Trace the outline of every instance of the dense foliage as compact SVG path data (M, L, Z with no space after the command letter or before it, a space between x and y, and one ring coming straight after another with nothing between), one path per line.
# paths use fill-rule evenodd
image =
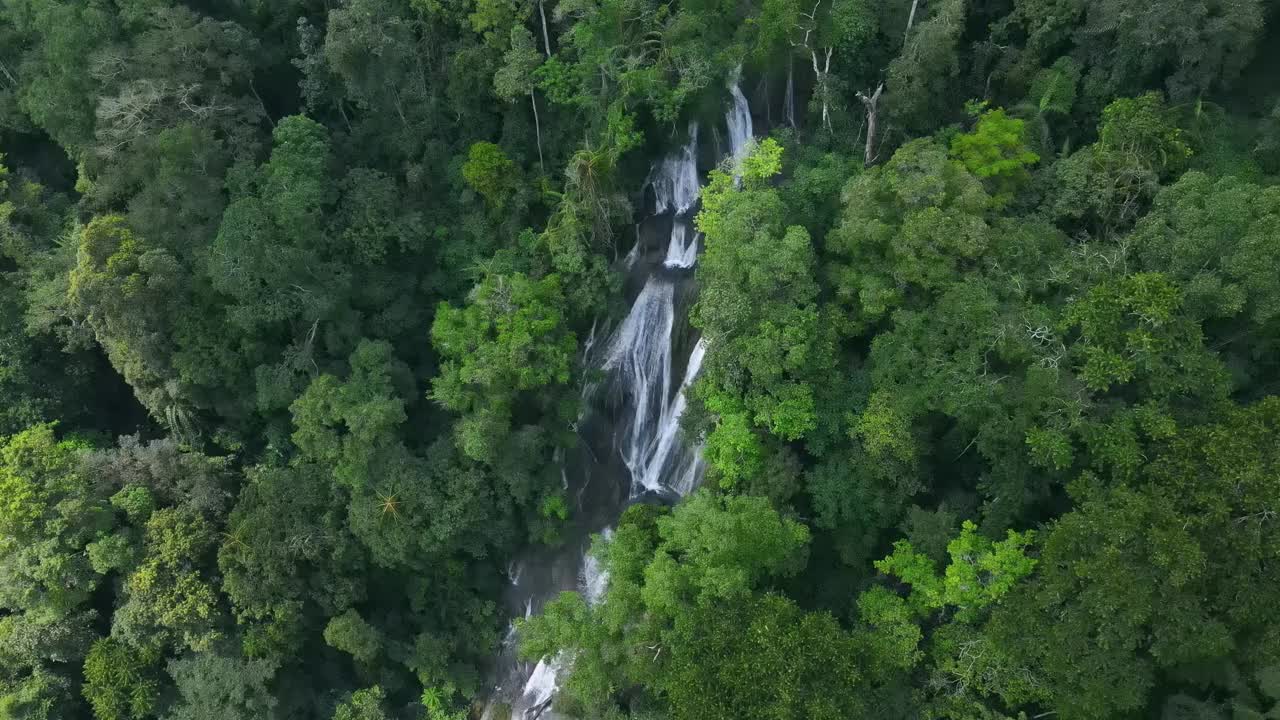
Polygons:
M593 550L610 580L598 603L568 592L521 625L522 653L565 660L557 708L581 719L1267 718L1280 710L1280 230L1280 14L1265 0L733 0L0 0L0 720L461 719L478 714L507 619L499 606L508 560L528 545L557 543L571 507L556 462L574 444L595 328L626 304L620 263L645 208L644 175L691 121L720 124L731 78L741 78L762 137L748 156L711 172L695 223L706 239L690 321L710 348L684 420L710 466L702 489L671 508L635 504Z

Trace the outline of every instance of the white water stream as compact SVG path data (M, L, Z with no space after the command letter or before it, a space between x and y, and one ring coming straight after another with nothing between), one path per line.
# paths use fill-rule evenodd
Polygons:
M668 268L688 269L696 264L699 236L692 226L692 219L688 215L695 205L700 193L699 176L697 168L698 124L690 123L688 142L676 152L668 156L655 166L651 174L651 183L655 196L655 212L659 215L672 213L672 229L664 264Z
M731 87L731 93L734 104L726 116L726 121L729 131L730 157L735 164L741 161L753 139L753 124L747 99L741 91L736 73Z
M694 230L690 215L696 206L700 191L698 166L698 126L691 123L686 144L654 165L648 181L654 192L656 216L671 216L671 230L662 267L650 271L628 314L609 339L601 367L624 402L613 440L630 477L631 498L650 493L681 498L696 489L705 468L700 446L689 447L680 434L680 420L687 405L686 392L700 372L707 349L706 340L698 339L684 364L683 378L675 379L677 288L682 276L696 264L701 235ZM504 682L521 682L519 696L507 695L511 720L554 720L550 707L559 688L559 672L573 661L563 655L541 659L530 671L526 663L515 665L515 676ZM732 105L725 117L730 143L730 157L737 163L751 142L753 129L749 107L735 76L731 87ZM578 570L577 589L592 606L601 601L608 586L608 575L587 546L586 550L574 549ZM626 258L625 267L631 271L639 262L639 231L636 245ZM523 564L510 570L513 586L526 579ZM504 644L510 654L515 644L514 627ZM493 720L496 703L490 703L482 717ZM604 527L599 537L606 543L612 535L611 527ZM535 600L531 595L525 602L526 614L532 612ZM504 693L501 686L494 694L499 700ZM550 597L538 596L539 606Z

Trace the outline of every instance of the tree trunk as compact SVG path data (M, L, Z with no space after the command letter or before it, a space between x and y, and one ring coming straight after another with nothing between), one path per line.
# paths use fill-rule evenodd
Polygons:
M3 62L0 62L0 72L7 78L9 86L13 87L17 86L18 82L13 74Z
M826 49L825 63L823 73L824 96L823 99L823 119L828 131L833 131L830 115L828 100L830 92L829 84L830 72L830 67L833 50L831 46Z
M343 119L349 134L354 132L350 121L345 109L343 101L339 100L337 104L340 114Z
M552 50L550 45L543 0L539 0L538 5L539 14L541 19L541 26L546 56L550 58L552 54Z
M531 104L535 121L535 127L540 169L545 175L545 169L541 144L540 124L535 95L532 90L530 93Z
M864 156L864 166L870 166L876 158L875 142L878 120L878 103L885 84L881 82L869 97L865 92L859 92L857 95L864 105L867 113L867 132Z
M913 0L905 32L904 33L904 45L913 25L916 14L918 8L919 0Z
M794 58L789 56L788 63L787 85L786 85L784 114L786 122L791 128L795 129L796 125L794 109Z
M816 79L816 85L815 90L820 94L822 125L825 130L832 131L832 125L830 117L828 81L829 77L831 60L833 48L828 47L826 51L824 66L820 67L816 50L811 50L811 60Z
M276 122L271 117L251 78L250 77L249 84L252 93L257 100L264 117L266 117L273 128L276 128ZM0 68L4 68L1 64ZM8 74L6 69L6 74Z

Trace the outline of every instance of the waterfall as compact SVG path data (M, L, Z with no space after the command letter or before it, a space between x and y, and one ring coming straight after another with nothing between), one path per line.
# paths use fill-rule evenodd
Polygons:
M698 126L696 122L690 122L688 129L689 139L685 145L656 164L651 173L651 182L655 195L655 210L658 215L673 211L678 215L686 214L693 206L697 199L700 189L696 160L698 137Z
M511 707L511 718L535 718L548 719L554 716L545 712L559 687L558 682L559 672L572 661L562 653L553 657L541 659L534 667L522 689L521 695ZM609 575L592 552L595 542L590 542L582 554L578 590L592 607L603 599L608 584ZM599 542L608 543L613 535L613 528L607 526L599 535ZM514 643L515 630L513 625L503 643ZM532 612L530 607L526 612L527 618Z
M606 569L602 567L598 559L591 551L590 545L584 557L580 580L580 590L589 605L594 606L600 602L608 585L609 575ZM613 528L605 528L600 535L600 541L607 544L613 537Z
M699 373L707 345L701 338L691 352L684 377L673 401L668 401L671 383L672 337L674 307L667 293L649 295L657 279L651 277L616 336L605 370L622 369L622 382L631 399L632 414L620 452L632 477L632 493L667 490L683 496L697 486L704 468L700 448L686 449L680 441L679 422L686 405L685 391ZM689 141L682 149L664 158L651 173L658 213L675 212L665 263L667 268L689 268L696 264L699 236L681 216L694 206L698 194L696 161L697 125L690 124ZM731 158L739 160L752 140L753 125L747 100L740 89L740 80L736 72L730 85L733 102L725 118L729 133Z
M671 484L672 490L681 497L686 496L700 485L706 468L706 463L703 453L703 447L700 443L697 447L691 448L685 458L684 464L679 473L674 475L675 479Z
M733 101L732 107L726 115L726 122L728 126L730 147L730 156L734 162L741 160L744 152L753 138L753 125L748 102L740 88L740 80L736 72L730 87Z
M696 265L698 246L698 241L702 236L691 228L686 221L677 218L673 222L673 227L664 266L668 268L688 269Z
M657 435L645 459L641 484L645 489L656 490L665 487L682 496L693 490L692 486L681 488L685 483L689 467L700 464L700 448L686 449L681 441L679 422L686 407L686 392L700 371L707 345L705 339L700 339L691 352L684 378L674 400L660 422Z
M637 494L644 487L638 483L644 475L645 460L653 440L660 431L661 420L667 413L671 382L672 331L674 324L674 285L670 281L651 276L615 334L604 369L617 374L619 386L629 400L630 416L622 429L621 456L632 478L632 493Z
M685 448L680 437L680 420L687 405L686 392L700 371L707 347L706 339L700 339L691 351L684 376L673 400L671 396L672 362L672 332L674 324L673 284L659 277L651 277L615 335L605 369L617 373L619 385L629 400L630 414L623 428L619 450L632 479L632 493L673 491L682 496L690 491L700 476L700 470L689 469L700 464L700 453Z
M558 688L558 676L565 660L561 653L554 657L544 658L537 663L524 687L522 696L512 705L510 718L514 719L546 717L543 712L550 704Z
M698 127L697 122L690 122L687 143L655 165L650 175L655 197L655 212L659 215L673 213L673 224L664 265L668 268L686 269L692 267L696 262L699 235L693 230L688 213L696 204L700 190L697 162Z
M665 425L671 418L672 337L675 313L673 280L651 274L628 314L610 339L602 368L613 376L617 387L625 396L627 408L618 431L622 435L619 451L630 475L633 496L644 489L636 480L643 477L657 439L666 433ZM517 664L510 680L512 689L519 688L510 705L510 719L515 720L548 720L554 716L547 710L558 689L558 675L573 659L562 655L542 658L530 671ZM592 605L602 599L608 583L608 574L587 546L577 558L577 589ZM496 705L489 703L483 716L484 720L495 720ZM518 566L508 574L517 582L523 569ZM612 534L612 528L606 528L600 534L606 543ZM505 651L514 654L514 636ZM505 692L500 686L495 693L500 699ZM529 599L526 612L531 612L533 601ZM677 404L682 405L682 395L678 394Z
M705 467L701 446L687 447L678 429L687 405L687 391L702 369L708 343L703 337L692 346L682 378L673 378L678 364L674 351L686 341L676 337L677 286L684 287L697 260L701 235L694 230L691 215L697 206L700 190L698 167L698 125L690 123L687 143L654 164L647 181L655 196L655 217L644 221L661 229L669 218L671 226L664 260L659 268L644 256L638 225L636 243L623 261L624 270L645 281L629 312L605 342L597 340L595 325L589 335L583 361L600 355L601 387L612 387L621 401L618 420L612 430L617 453L628 475L631 500L649 491L677 497L686 495L699 485ZM527 616L559 591L575 587L591 606L601 601L608 587L608 572L581 542L571 542L560 548L530 549L534 564L519 563L508 570L517 602ZM559 672L572 664L573 656L544 657L533 667L516 659L514 625L505 641L499 669L505 672L481 718L495 720L499 703L509 702L511 720L551 720L557 716L549 709L559 688ZM731 85L732 106L726 114L731 157L739 159L751 141L753 129L749 107L734 75ZM607 543L624 505L615 506L598 500L576 506L577 531L584 532L608 525L598 536ZM594 464L574 471L576 479L591 478L591 469L614 467L598 461L583 434L585 451ZM595 381L583 388L584 400L594 394Z

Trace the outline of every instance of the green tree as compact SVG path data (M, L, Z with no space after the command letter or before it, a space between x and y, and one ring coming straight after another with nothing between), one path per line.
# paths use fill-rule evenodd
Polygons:
M315 378L291 407L295 428L292 439L304 456L332 468L336 479L352 488L368 484L368 465L379 452L399 446L399 428L406 418L404 403L393 384L394 360L391 347L387 342L361 341L349 360L351 374L345 381L327 373Z
M39 667L29 675L19 680L8 680L0 686L0 712L18 720L53 720L67 716L74 708L70 701L72 690L70 681L63 677Z
M185 509L164 509L154 512L147 521L142 560L124 582L122 601L113 618L113 635L139 648L185 647L197 652L209 649L222 635L223 613L217 589L209 571L217 540L214 529L203 517Z
M61 145L77 153L87 150L92 140L94 120L94 80L84 69L89 68L91 55L115 36L119 22L106 8L65 6L55 3L37 2L10 10L7 19L26 41L23 46L29 50L18 59L24 70L17 92L18 105L35 125L43 129Z
M1120 98L1109 104L1103 112L1098 142L1056 163L1054 193L1047 205L1058 220L1081 222L1088 228L1099 233L1127 227L1143 214L1162 182L1184 170L1192 150L1161 95L1157 93L1148 93L1135 98Z
M1231 85L1250 57L1255 46L1262 8L1258 2L1175 3L1134 13L1118 2L1105 1L1090 4L1082 36L1091 38L1091 50L1100 61L1089 80L1101 86L1100 90L1116 93L1126 91L1146 74L1165 74L1163 82L1174 97L1185 99Z
M479 193L490 203L497 207L503 207L508 194L513 190L512 185L515 176L516 166L505 154L499 146L488 142L476 142L469 148L467 159L462 168L463 177L470 188Z
M978 534L976 525L968 520L947 547L950 561L940 574L933 560L919 553L908 540L895 542L893 554L875 563L877 569L904 582L911 588L905 597L884 586L876 586L858 596L857 606L875 671L883 677L924 664L930 678L920 693L925 699L926 713L939 716L991 712L987 697L997 694L1006 705L1013 706L1045 697L1037 677L1011 657L1003 646L983 634L981 624L1036 567L1037 560L1027 555L1035 533L1007 531L1006 539L996 542Z
M115 448L90 451L81 457L83 472L106 490L114 493L111 503L126 512L132 525L142 525L155 507L184 506L213 521L221 520L230 508L235 479L229 468L232 458L208 456L181 445L171 438L144 441L137 435L118 437Z
M80 231L76 266L70 275L69 297L72 311L86 321L114 366L131 386L142 405L174 432L189 435L195 432L196 391L183 381L171 362L175 354L173 298L181 296L186 276L175 258L164 249L152 246L132 232L123 216L110 215L96 218Z
M59 617L33 609L26 612L13 612L0 619L0 659L5 663L0 675L0 708L16 717L58 717L74 711L74 673L70 671L87 653L97 633L95 629L96 614L90 609Z
M827 615L802 613L789 601L759 591L803 568L809 534L803 525L778 515L762 497L717 497L703 489L670 513L640 504L627 510L611 540L598 539L593 548L609 573L609 587L597 606L591 606L577 593L566 593L521 625L521 651L531 658L567 651L576 657L561 697L562 706L600 712L612 704L614 695L636 685L645 688L677 717L731 717L756 701L773 717L834 717L856 705L856 685L840 685L858 677L849 640ZM807 691L811 683L843 687L838 695L817 697ZM701 662L710 652L722 660L715 668Z
M542 147L542 136L535 90L537 85L536 72L543 58L534 45L532 34L525 28L519 25L512 25L510 32L510 45L504 56L504 64L494 76L494 85L497 96L509 102L525 95L529 97L535 123L537 153L540 167L545 171Z
M887 87L893 116L908 127L917 131L936 127L937 114L954 105L957 100L954 90L961 69L959 44L963 34L968 9L966 0L945 0L929 8L932 14L908 30L902 50L889 64L887 71Z
M345 612L331 619L324 630L325 641L334 648L347 653L365 666L372 666L377 659L384 642L378 630L370 625L353 609L349 609Z
M950 153L973 174L990 182L993 207L999 208L1008 203L1017 191L1031 179L1027 167L1038 162L1039 156L1027 147L1024 121L1006 116L1004 109L982 111L972 132L957 135L951 140Z
M783 597L767 594L762 596L738 598L719 606L702 606L686 617L681 618L665 644L672 656L667 669L662 672L654 687L668 701L672 719L715 718L727 720L745 715L782 720L847 718L865 712L864 679L860 663L861 645L827 613L805 612Z
M66 275L49 267L61 264L47 258L66 221L66 198L41 185L20 168L9 171L0 152L0 256L8 263L0 275L0 369L0 434L14 434L41 422L61 421L65 426L78 427L88 423L105 406L119 401L100 372L104 367L90 352L65 342L74 332L63 326L61 336L27 317L35 300L48 290L39 280L45 273L56 274L62 291L52 291L54 305L65 304Z
M478 460L493 461L500 443L508 436L518 398L530 396L554 417L560 415L557 391L569 385L577 345L575 335L566 325L567 304L558 275L552 274L537 280L515 272L511 275L488 275L474 290L466 306L460 308L444 302L438 309L432 329L432 342L445 360L440 375L433 380L432 395L442 405L463 414L456 428L460 448L469 456Z
M460 457L450 442L442 439L429 449L425 460L400 451L391 451L375 459L368 468L370 482L353 490L348 510L348 520L351 530L370 550L372 561L386 567L427 565L445 556L483 558L491 546L504 544L512 532L505 514L511 507L496 496L489 477L479 468Z
M82 442L56 439L52 425L39 425L3 440L0 449L0 519L0 603L11 612L30 611L58 616L69 614L88 602L99 581L83 550L99 533L110 530L114 522L105 498L94 487L91 479L80 472L79 455L88 447Z
M200 653L170 662L168 668L176 687L179 698L169 713L165 716L166 720L269 720L276 717L276 700L271 693L270 684L276 672L274 665L262 660L245 660L218 654Z
M1090 717L1142 707L1157 682L1231 658L1248 669L1266 666L1274 639L1264 608L1277 580L1254 559L1274 546L1275 539L1266 520L1274 484L1274 444L1263 439L1275 430L1280 404L1272 397L1251 407L1230 409L1214 424L1183 429L1161 444L1157 458L1134 480L1118 486L1085 476L1073 488L1078 508L1060 518L1045 534L1038 575L1011 594L992 619L992 638L1042 675L1053 694L1052 706L1065 717Z
M720 498L704 491L696 494L675 514L657 519L657 531L661 541L644 573L645 587L642 596L648 611L673 617L685 606L742 596L770 577L794 574L803 567L806 557L804 551L809 539L808 529L797 522L780 517L763 498L740 496Z
M239 624L245 634L245 653L254 658L295 652L322 621L363 599L367 560L346 524L346 499L331 480L329 468L304 461L287 467L259 466L250 470L236 506L228 519L218 557L223 590L229 598Z
M816 259L809 235L802 226L781 227L785 213L781 196L766 185L781 168L782 146L768 139L741 160L738 169L743 187L737 190L729 174L716 170L702 197L703 205L696 224L706 235L706 249L696 273L703 286L690 320L701 329L709 348L696 393L719 420L707 439L707 457L727 487L757 476L765 470L764 452L751 427L759 427L784 440L797 440L818 427L815 384L834 366L834 345L829 323L822 317L817 304L819 288L814 279Z
M273 133L274 145L270 160L261 167L254 178L255 194L233 200L228 206L209 253L208 274L214 288L229 298L228 320L246 333L287 320L310 320L328 315L347 294L348 271L325 256L331 242L323 223L325 207L333 200L330 146L326 128L303 116L283 118Z
M134 649L123 643L109 638L97 640L85 659L83 692L98 720L134 720L153 716L159 695L157 654L153 651Z
M1164 273L1184 288L1184 306L1199 319L1239 318L1253 328L1265 328L1280 312L1280 303L1272 277L1263 271L1275 246L1269 241L1276 205L1274 192L1230 176L1216 179L1199 172L1189 172L1172 185L1160 190L1150 213L1139 222L1132 236L1139 262L1146 268Z
M995 543L977 534L977 526L970 521L965 521L958 537L950 542L947 549L951 560L940 577L930 558L917 552L908 541L896 541L893 554L874 564L883 573L894 575L912 586L907 603L919 613L935 612L949 606L956 608L954 618L961 622L973 622L980 610L998 601L1035 568L1036 560L1025 556L1026 548L1031 544L1034 534L1031 530L1020 534L1010 530L1005 540Z
M333 720L387 720L388 716L385 710L386 694L379 685L370 688L359 690L351 694L349 698L340 704L334 711Z
M1216 89L1230 88L1253 55L1257 42L1261 4L1252 0L1236 2L1175 2L1135 9L1116 0L1019 0L1008 19L1026 33L1026 62L1046 63L1065 51L1082 61L1085 71L1085 89L1100 105L1113 97L1161 85L1180 101L1201 96Z
M1160 273L1140 273L1094 286L1084 297L1068 306L1064 319L1065 329L1077 328L1081 339L1073 354L1078 358L1080 379L1091 389L1102 391L1131 382L1137 383L1148 397L1161 398L1176 394L1201 394L1207 398L1222 397L1226 379L1218 360L1204 350L1201 326L1182 310L1183 298L1180 288Z
M944 149L929 141L915 141L900 148L889 162L851 179L844 192L846 210L840 225L827 239L827 250L834 256L825 268L839 300L851 306L855 323L876 322L898 307L942 289L961 275L987 249L990 235L985 215L991 201L978 179L947 157Z

